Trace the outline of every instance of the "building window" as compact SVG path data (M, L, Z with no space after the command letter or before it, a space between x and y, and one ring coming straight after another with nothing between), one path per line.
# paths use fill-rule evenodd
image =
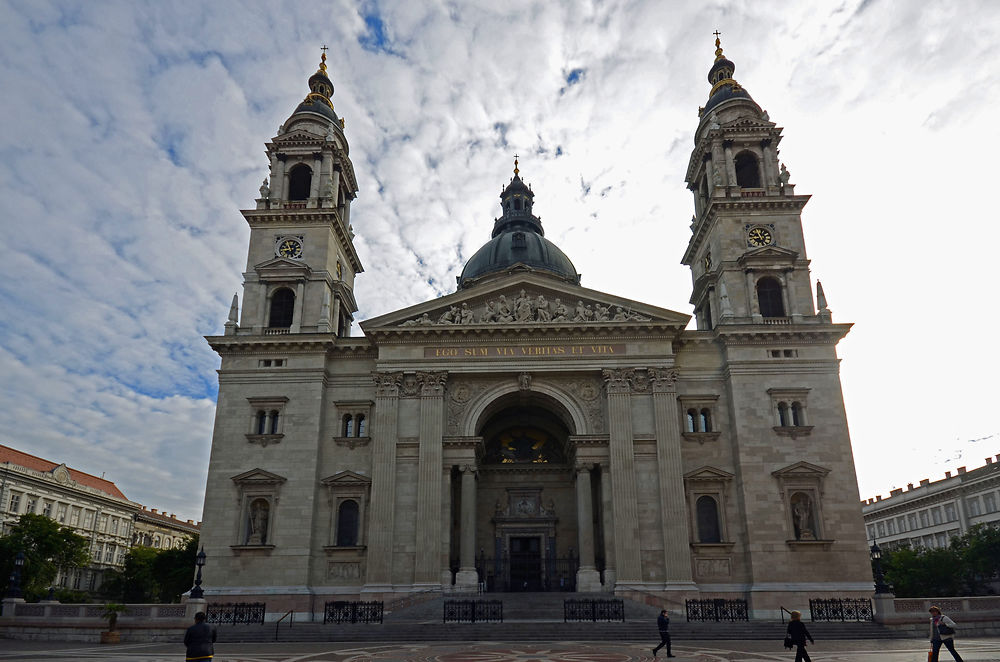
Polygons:
M352 415L348 414L343 417L343 437L354 437L354 420Z
M717 543L721 542L721 532L719 519L718 505L714 497L708 495L699 497L696 503L696 514L698 529L698 538L700 543Z
M250 428L247 435L247 441L254 443L260 443L263 447L270 443L279 443L283 435L284 421L283 410L288 401L287 397L255 397L248 399L251 415Z
M80 509L77 507L73 507L71 511L70 520L70 526L77 526L79 523L79 519Z
M782 287L777 278L771 277L763 277L757 283L757 290L758 302L760 313L764 318L775 318L784 317L785 313L782 295Z
M119 526L119 520L116 518L112 520L111 525L111 533L115 535L117 535Z
M745 151L738 154L734 159L735 165L737 183L740 187L747 188L761 188L759 168L757 157L751 152Z
M886 526L886 530L888 535L894 535L895 533L893 520L890 519L885 522Z
M933 507L931 511L932 520L935 525L942 524L942 512L940 507Z
M877 524L877 528L879 536L880 537L885 537L886 533L885 523L883 522L878 522Z
M994 493L988 493L983 495L984 506L987 513L992 513L998 511L996 497Z
M930 524L928 512L927 509L919 512L920 523L922 528L927 528Z
M285 286L274 291L271 297L269 321L267 325L271 328L288 328L292 326L294 313L295 299L295 295L293 291Z
M61 523L65 523L66 519L67 509L67 504L60 504L57 509L57 521Z
M950 522L958 520L956 509L954 503L947 503L944 507L945 517L946 521ZM913 514L908 517L913 518Z
M916 530L918 527L916 515L917 514L911 513L907 515L907 519L909 524L908 530L911 531Z
M113 562L115 549L113 545L107 545L105 549L104 561L107 563Z
M715 439L718 435L718 427L714 413L719 396L715 395L683 395L678 398L683 408L683 427L686 437L690 440L704 441L706 439Z
M26 504L26 508L25 512L29 514L35 514L37 505L37 497L28 496Z
M784 389L769 389L768 392L771 397L775 420L775 431L784 434L790 434L794 437L800 434L808 434L811 428L808 424L806 413L806 399L810 389Z
M358 437L367 437L367 423L366 418L363 414L359 414L357 426L358 430Z
M100 517L98 528L99 532L106 532L108 523L108 515L104 515Z
M311 189L312 170L304 164L298 164L291 169L289 175L289 186L288 201L297 201L306 200L310 197Z
M982 514L979 499L976 495L973 497L969 497L966 502L969 512L971 516L978 516Z
M10 500L8 511L15 514L19 512L21 498L21 494L12 494Z
M43 504L42 514L43 516L51 518L53 509L53 503L49 501L45 501Z
M359 506L357 502L353 500L345 500L340 503L337 516L337 531L336 546L356 546L358 539L359 517Z
M896 518L896 523L899 533L902 533L906 531L906 520L904 516L901 516Z

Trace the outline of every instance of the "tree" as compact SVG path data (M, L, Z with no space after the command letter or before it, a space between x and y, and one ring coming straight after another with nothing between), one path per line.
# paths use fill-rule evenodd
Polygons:
M965 535L952 539L950 547L961 555L963 562L963 575L968 595L980 595L992 593L992 583L1000 577L1000 529L981 524L973 527Z
M43 515L23 514L7 535L0 538L0 582L6 595L9 579L14 567L14 558L19 551L24 553L25 562L21 569L21 587L27 599L32 600L44 597L54 582L60 569L65 570L84 567L90 562L89 545L86 538L75 533L69 527L61 527L57 522Z
M199 537L188 538L184 547L179 549L169 549L161 551L154 564L157 575L160 579L159 601L163 603L172 602L179 602L181 595L192 588Z
M993 593L996 580L1000 577L1000 530L984 525L973 527L967 534L952 539L948 547L936 549L921 547L915 549L905 548L888 551L883 555L883 565L887 582L893 586L895 594L899 597L940 597L964 595L980 595Z
M101 588L101 594L107 598L127 603L178 602L182 594L190 589L192 585L198 541L197 537L188 540L184 548L159 550L148 547L135 547L126 554L123 570L107 574Z

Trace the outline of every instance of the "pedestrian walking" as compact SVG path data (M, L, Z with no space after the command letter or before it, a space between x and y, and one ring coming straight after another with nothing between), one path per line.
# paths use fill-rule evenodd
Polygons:
M184 643L186 647L186 662L212 660L214 653L214 643L217 637L216 628L206 623L206 614L198 611L195 615L195 624L187 629L184 638Z
M791 619L787 627L786 640L796 647L796 653L795 662L812 662L806 650L806 640L813 644L814 641L801 619L801 611L794 610L790 612Z
M658 652L662 647L666 646L668 658L675 657L671 651L671 638L669 632L669 619L667 610L663 609L657 619L657 625L661 641L659 645L652 649L654 659Z
M962 658L956 651L954 646L955 622L949 617L943 614L936 605L929 608L930 618L930 640L932 647L929 662L938 662L940 649L943 644L949 651L956 662L963 662Z

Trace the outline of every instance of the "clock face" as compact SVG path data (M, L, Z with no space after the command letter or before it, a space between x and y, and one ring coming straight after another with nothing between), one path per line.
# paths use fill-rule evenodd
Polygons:
M766 229L762 227L754 227L748 231L748 244L754 247L760 247L770 245L773 240L771 233Z
M292 258L299 258L302 254L302 243L296 239L290 238L284 238L279 240L276 246L276 253L279 257Z

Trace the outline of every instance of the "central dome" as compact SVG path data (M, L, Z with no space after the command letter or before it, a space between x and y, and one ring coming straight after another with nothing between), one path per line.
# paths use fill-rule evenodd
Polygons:
M505 272L518 265L534 271L551 275L578 285L580 277L570 259L553 243L545 238L540 219L532 214L533 192L519 177L518 163L515 158L514 177L501 194L503 215L495 221L491 240L479 249L466 264L458 281L458 289L469 288L484 277Z

